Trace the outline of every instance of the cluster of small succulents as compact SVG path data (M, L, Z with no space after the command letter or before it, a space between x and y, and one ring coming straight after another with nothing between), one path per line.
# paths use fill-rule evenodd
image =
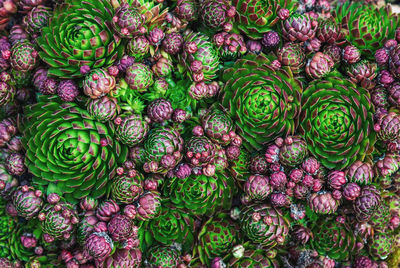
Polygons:
M390 4L377 0L0 0L0 268L35 268L210 267L395 268L400 267L400 15L392 12Z

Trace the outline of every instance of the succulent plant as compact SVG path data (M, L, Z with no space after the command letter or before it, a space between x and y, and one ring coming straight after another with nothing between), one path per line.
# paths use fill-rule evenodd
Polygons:
M76 84L73 80L63 80L58 84L57 93L60 98L64 101L66 101L70 102L75 100L75 99L79 94L78 86Z
M350 228L345 223L341 223L337 221L333 216L328 218L324 218L317 221L312 229L313 236L314 238L311 242L312 247L320 254L326 255L333 259L340 261L348 260L349 257L357 251L357 244L358 237L354 235Z
M374 232L378 233L379 232L391 234L390 225L390 221L392 217L390 212L390 208L388 204L387 204L385 200L383 200L381 204L372 215L370 219L369 220L369 224L374 228Z
M18 185L19 184L17 179L16 178L9 174L4 164L0 164L0 185L1 183L0 192L0 197L4 199L5 200L9 200Z
M18 4L22 11L25 13L29 11L33 8L38 6L41 5L45 4L47 0L22 0L18 2Z
M145 30L143 26L145 17L140 15L140 11L134 7L130 7L128 3L124 3L116 9L114 16L112 20L112 27L118 34L122 38L131 38L135 35L142 34Z
M42 198L42 194L40 191L36 190L32 187L25 186L21 186L17 188L12 197L12 203L15 209L19 216L29 219L36 217L42 207L44 202Z
M137 35L130 39L126 47L126 54L132 57L138 61L141 61L148 52L149 52L150 44L147 38L141 35Z
M376 122L375 129L377 132L377 137L379 140L388 141L392 141L397 140L400 136L400 131L399 126L400 116L398 113L394 112L391 112L387 113L381 113L376 116L377 117Z
M96 99L92 99L88 102L87 107L87 109L89 113L93 118L102 123L113 120L118 114L120 110L120 108L115 98L104 96L104 97Z
M309 202L309 206L311 210L317 213L324 214L331 214L335 213L339 205L339 201L335 200L331 193L327 192L326 193L322 192L323 193L315 193L310 196Z
M166 35L162 43L162 46L165 51L170 54L174 55L180 52L182 49L184 41L182 35L176 32L172 32L172 33Z
M204 166L211 163L214 158L215 154L215 146L212 141L205 136L192 136L185 144L186 154L186 158L188 162L190 162L193 166L197 166L199 167Z
M237 12L236 17L236 27L242 32L252 39L261 39L263 36L263 34L269 31L280 21L279 12L284 9L288 12L287 16L289 17L291 13L295 12L297 5L297 1L285 0L276 1L272 1L266 0L267 1L247 0L233 0L233 4L236 8Z
M157 242L167 246L171 246L175 243L181 244L183 252L190 252L193 246L195 238L195 225L194 218L186 212L178 210L170 203L164 203L162 206L161 211L158 217L147 222L142 225L139 232L139 236L142 242L141 245L145 250L149 246L156 244Z
M318 24L317 22L313 20L310 16L306 15L298 14L293 14L287 19L282 23L282 33L284 38L288 41L294 42L295 41L304 42L311 39L315 36Z
M68 240L71 236L75 229L75 225L79 222L78 217L76 209L72 205L68 203L61 202L54 205L46 204L41 211L39 215L39 219L41 222L41 226L43 233L47 235L47 239L59 239L63 239Z
M210 215L219 210L225 210L230 208L233 195L236 190L233 180L230 177L223 174L216 173L215 176L210 177L203 175L196 176L195 174L183 179L172 178L167 181L164 189L165 195L169 196L172 203L179 209L185 209L194 215L203 215L205 214Z
M262 55L257 56L253 54L248 54L250 55L237 61L233 67L228 69L224 72L223 79L226 83L222 93L222 103L227 109L230 116L235 119L238 132L242 136L245 147L249 149L259 149L264 145L281 135L293 134L294 130L297 125L297 117L300 111L299 103L300 99L301 85L293 76L290 70L287 68L275 71L270 65L271 61Z
M361 58L361 54L360 50L356 47L352 45L348 45L343 49L343 53L342 58L345 63L349 64L353 64L357 63L360 59Z
M13 230L10 237L8 239L5 244L2 245L2 250L0 254L1 255L13 261L24 262L28 262L30 258L36 253L30 248L26 248L21 241L21 237L26 233L32 231L32 222L28 222L28 224L26 225L17 224ZM1 245L1 240L0 243Z
M126 71L126 75L125 78L130 88L130 89L140 91L138 92L143 92L145 91L154 83L153 74L149 67L148 66L141 63L134 63L128 67Z
M138 219L143 221L152 219L158 217L161 211L161 198L160 193L156 191L151 191L144 194L139 198L137 208L137 217Z
M375 212L381 205L381 198L379 194L379 191L373 186L366 186L361 189L361 191L360 196L357 198L353 204L353 207L357 220L361 222L364 222L368 221Z
M271 186L267 177L262 175L251 175L247 180L244 185L243 187L246 194L249 198L251 200L265 200L272 191L273 190Z
M213 40L215 44L219 47L219 53L221 57L222 60L234 60L244 55L247 51L248 50L245 44L243 36L235 33L222 32L215 35L214 34Z
M26 168L24 164L24 157L22 154L16 153L11 153L5 160L4 164L8 172L12 175L19 176L23 175L26 172Z
M235 9L231 9L231 5L229 0L215 1L217 0L206 0L201 2L200 9L200 17L205 26L210 28L215 31L219 31L223 29L229 21L235 14Z
M103 232L93 232L87 239L85 243L85 249L87 252L89 256L93 257L96 261L101 261L105 260L108 256L110 256L114 246L112 239L105 233Z
M220 213L213 217L203 224L198 235L198 242L197 250L200 259L203 264L209 263L212 258L225 255L229 250L232 247L239 241L239 228L237 224L230 220L227 214Z
M371 164L367 162L364 163L360 161L356 161L350 166L346 169L346 176L349 181L350 182L354 182L360 185L364 185L368 184L373 181L372 180L374 176L374 175Z
M116 84L115 78L108 73L107 70L98 68L94 70L88 74L85 78L83 82L83 92L88 96L93 99L100 98L106 95L112 90L115 88Z
M201 117L201 121L204 131L205 135L213 141L223 145L227 145L229 143L228 136L233 129L233 123L231 118L224 112L218 109L210 109Z
M290 166L294 166L298 165L303 162L308 153L307 149L307 145L306 143L301 137L297 136L292 136L286 138L281 148L279 148L279 158L280 162L284 165Z
M15 87L8 83L0 81L0 105L2 106L11 102L14 100L14 97L16 93L16 91Z
M185 67L191 79L196 82L205 81L209 81L216 78L216 73L218 70L218 66L220 62L218 51L213 43L210 42L208 37L200 33L190 32L184 38L184 46L187 46L189 44L194 47L194 50L186 48L184 48L183 52L179 56L181 64ZM201 68L198 72L193 72L192 69L193 62L198 62L201 64ZM197 80L196 75L201 72L203 76L202 79Z
M39 185L48 186L51 191L57 192L68 198L82 198L88 195L96 198L104 195L107 189L108 180L112 178L119 163L125 161L128 152L126 147L122 146L114 139L114 129L94 120L85 109L80 107L78 103L64 103L57 97L40 97L39 102L34 105L26 107L26 119L24 127L24 136L22 141L27 151L25 163L29 171L35 176L34 181ZM44 132L47 138L42 139ZM36 121L37 117L42 120Z
M288 219L284 217L281 210L275 208L268 204L253 204L246 207L241 211L240 222L240 227L242 231L248 238L248 239L254 243L259 244L267 248L272 248L278 245L282 245L285 243L289 230L289 223Z
M38 37L37 42L41 49L39 53L41 59L47 63L50 67L49 74L62 78L75 78L84 76L79 68L87 66L93 69L110 66L117 59L118 54L122 52L121 39L112 29L111 23L115 12L109 1L101 0L97 1L69 0L64 3L56 7L50 20L48 26L42 29L42 35Z
M297 73L301 72L303 67L304 67L306 54L303 47L300 43L288 42L289 43L285 43L282 47L278 49L277 53L277 57L279 61L279 63L283 66L288 66L292 72L296 74ZM325 68L323 72L326 72L326 68ZM327 64L326 67L329 67L329 64Z
M132 221L127 215L115 214L108 223L107 225L107 229L109 234L113 241L118 242L123 242L129 238L134 237L132 238L136 238L137 234L137 228Z
M376 69L377 71L377 65L366 60L362 60L359 62L351 65L346 68L346 74L349 76L351 81L358 84L364 88L369 89L370 89L374 88L375 84L373 81L377 74Z
M152 248L147 252L147 258L145 261L146 265L151 268L164 267L177 267L179 263L179 252L175 249L170 247L164 246L156 246Z
M38 53L35 48L34 45L28 42L22 42L15 44L11 49L11 53L10 60L12 68L16 71L27 72L28 72L34 69L38 63Z
M183 140L180 134L177 129L166 127L158 127L152 129L147 136L143 144L143 154L142 161L144 162L144 166L145 172L152 173L159 173L164 174L175 167L179 162L182 158L183 154Z
M146 135L149 130L149 126L147 121L139 114L130 114L127 113L120 116L122 117L116 119L118 124L115 132L117 139L121 141L121 143L125 144L129 146L133 146L138 144L143 141Z
M316 35L316 36L321 42L330 44L334 44L341 37L340 26L341 25L338 25L334 19L330 18L319 21L317 30Z
M372 130L373 124L372 119L373 107L369 97L369 93L355 85L336 72L332 72L325 79L312 81L302 95L302 105L303 109L300 118L300 125L299 130L301 134L305 139L312 154L318 157L325 167L338 169L346 167L350 165L357 160L362 160L372 147L375 141L375 136Z
M400 18L389 6L373 0L78 0L0 0L0 268L95 267L125 267L272 268L285 267L330 268L395 268L400 264L400 105Z
M159 123L161 123L167 120L171 119L171 118L173 111L171 104L168 100L162 99L157 99L149 104L147 107L147 114L152 122Z
M167 15L168 9L162 3L158 1L148 0L129 0L125 1L117 0L120 2L126 2L132 7L136 7L145 19L144 22L146 28L150 31L157 27L161 28L165 27L165 20Z
M1 267L8 268L13 268L14 266L12 262L6 258L4 257L3 256L0 260L0 263Z
M35 34L40 33L43 27L47 26L49 19L51 15L51 9L47 7L39 5L33 8L28 13L23 19L23 23L27 32L31 34Z
M313 79L319 79L323 77L330 72L334 64L333 60L331 59L329 55L324 54L320 52L316 52L307 64L305 68L305 70L308 76Z
M111 188L111 195L112 199L119 203L126 204L130 204L137 200L143 192L143 188L144 176L140 172L136 171L134 176L132 177L125 174L115 177L111 183L110 190Z
M366 4L359 2L350 2L348 1L340 5L337 5L336 11L337 17L336 15L337 22L341 25L344 30L344 36L348 42L360 49L362 54L367 58L372 59L374 58L375 51L388 39L393 38L395 30L398 25L399 20L397 15L392 13L390 5L379 8L372 4Z
M390 69L389 69L391 73L395 78L399 78L400 76L400 69L399 71L400 63L400 45L398 45L392 49L389 54L389 58L388 60ZM391 77L392 79L390 80L393 80L393 77ZM390 76L387 77L390 78Z
M392 251L393 241L393 236L389 233L377 233L370 239L368 248L370 253L375 259L379 259L383 260L387 258L391 252Z

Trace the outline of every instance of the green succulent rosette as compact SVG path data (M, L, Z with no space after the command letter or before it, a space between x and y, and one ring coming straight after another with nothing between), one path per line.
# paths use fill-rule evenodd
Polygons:
M56 204L59 206L60 210L56 209L53 205L46 204L41 211L45 216L45 219L40 223L43 233L47 234L51 236L56 240L60 240L64 239L64 235L74 233L75 231L75 227L71 220L73 218L78 219L77 211L70 203L60 202ZM63 213L69 213L71 218L64 217Z
M380 233L376 233L372 236L370 238L368 242L368 250L370 255L376 260L384 260L389 256L392 251L394 247L394 239L393 232L388 232L382 233L378 232Z
M170 197L171 202L179 209L186 209L191 215L212 215L217 211L230 209L232 198L236 191L237 190L233 179L223 173L216 173L214 176L210 177L203 175L196 176L192 175L184 179L180 179L175 177L169 179L164 186L164 196Z
M183 66L184 66L190 77L192 80L192 72L190 66L191 63L196 60L201 62L203 67L202 71L204 75L204 81L210 81L217 77L217 72L219 69L220 60L218 50L215 45L211 42L207 36L201 33L195 32L189 32L184 38L185 43L192 42L197 45L197 50L192 55L185 50L179 55L180 61Z
M382 203L378 209L374 212L369 220L369 224L373 227L375 232L389 233L390 231L388 224L389 223L392 216L390 211L390 207L388 205L385 200L382 200Z
M313 228L312 226L313 239L311 239L311 246L321 255L327 256L338 261L343 261L348 260L349 257L357 251L356 245L359 238L358 236L354 235L350 227L343 223L338 222L335 217L327 217L321 218L315 222Z
M307 142L308 148L313 155L326 167L332 169L341 169L347 167L357 160L362 160L369 152L372 148L375 142L375 133L373 130L373 118L374 108L371 102L369 93L364 89L355 85L344 77L338 72L333 72L321 80L316 80L312 81L304 92L302 98L302 109L300 120L299 132Z
M125 174L118 176L114 178L111 184L110 189L111 196L113 200L120 204L130 204L137 200L143 192L143 184L145 179L142 173L137 170L135 176L131 177Z
M40 96L37 104L26 106L25 111L25 121L23 127L23 134L22 142L26 151L25 164L30 172L34 175L33 182L49 193L54 192L64 196L70 202L75 203L79 199L89 195L94 198L98 198L104 195L108 188L108 182L115 176L116 168L126 160L128 152L128 148L118 143L115 138L113 126L95 121L80 103L63 102L56 96Z
M139 236L142 251L145 252L149 247L158 243L166 246L170 246L176 243L181 244L183 252L188 252L193 248L195 229L194 217L183 211L176 209L172 204L168 203L162 206L160 214L157 218L142 223L139 230Z
M252 205L245 207L240 216L240 227L243 232L252 243L260 244L266 248L272 248L278 245L284 244L288 235L290 224L287 218L283 215L282 211L273 207L269 204L252 204ZM252 216L256 213L261 217L258 219Z
M362 2L357 2L347 1L341 5L338 5L336 9L336 20L342 27L344 31L344 36L348 42L361 50L362 55L369 59L373 60L376 50L380 48L387 39L393 39L395 35L395 31L399 24L399 18L397 14L391 12L391 5L386 5L380 8L373 4L366 4Z
M171 155L174 160L174 166L176 166L181 160L183 156L183 146L184 142L178 130L173 127L167 127L156 127L150 130L144 142L143 141L144 158L143 160L149 164L153 162L158 163L158 169L153 173L158 173L163 174L167 173L172 167L167 167L162 165L162 160L164 156Z
M145 261L146 267L177 267L179 263L180 259L179 250L178 252L175 248L164 246L156 246L147 251L147 258Z
M278 13L280 9L285 9L289 10L290 15L296 10L297 6L297 0L233 0L232 2L236 9L235 27L252 39L261 39L263 36L263 34L275 28L276 24L281 21L280 20Z
M80 72L80 67L84 66L88 66L92 69L110 66L118 57L123 51L123 46L121 46L121 40L116 33L112 30L111 22L114 15L114 10L110 2L105 0L66 0L63 4L57 5L51 18L48 25L42 29L42 35L38 37L37 42L41 49L38 56L50 66L48 73L51 75L62 78L75 78L84 76Z
M206 221L203 225L198 235L198 244L196 248L200 261L204 264L209 264L213 258L219 256L223 256L228 253L231 249L239 240L239 233L240 235L239 227L236 223L229 219L229 215L224 213L220 213Z
M259 150L266 144L272 141L279 136L293 134L298 124L298 117L300 110L300 103L302 87L300 82L294 78L292 73L289 68L283 68L275 71L270 65L273 58L269 56L250 54L244 58L237 61L232 68L225 70L222 79L226 82L222 92L222 104L230 115L235 121L239 134L242 136L245 147L250 151Z

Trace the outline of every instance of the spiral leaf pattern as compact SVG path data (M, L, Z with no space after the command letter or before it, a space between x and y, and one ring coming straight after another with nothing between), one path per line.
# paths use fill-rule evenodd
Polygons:
M328 168L342 169L350 165L357 160L362 160L373 146L375 141L375 134L373 130L373 113L374 109L370 99L370 95L365 89L358 87L337 72L332 72L327 77L322 80L314 80L303 93L302 100L302 112L300 118L300 122L299 132L306 139L309 149L314 156L318 157L322 164Z
M116 169L127 157L128 149L117 142L114 136L114 130L111 126L95 121L84 108L80 107L77 103L63 103L57 96L51 97L41 96L38 103L31 106L27 106L25 111L26 119L23 129L24 134L22 141L26 150L26 158L25 163L29 170L34 176L34 183L43 186L48 186L50 191L54 191L64 195L67 199L78 199L90 195L94 198L98 198L106 193L108 182L114 175Z

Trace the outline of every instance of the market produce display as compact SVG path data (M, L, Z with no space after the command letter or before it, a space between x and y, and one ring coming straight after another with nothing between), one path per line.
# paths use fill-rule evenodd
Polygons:
M400 14L391 6L395 1L373 0L0 0L0 268L228 268L400 268Z

